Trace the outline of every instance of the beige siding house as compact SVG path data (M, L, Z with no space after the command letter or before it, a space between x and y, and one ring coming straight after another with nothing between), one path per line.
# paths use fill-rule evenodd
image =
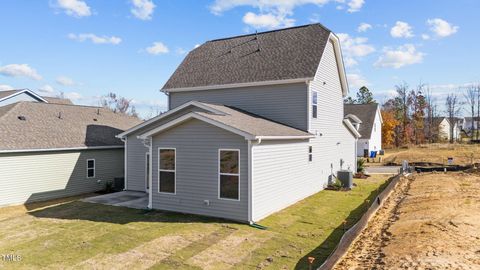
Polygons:
M113 113L103 108L41 102L22 101L0 106L0 206L21 204L97 191L104 188L106 182L113 181L115 177L123 177L124 165L124 144L115 135L141 122L136 118Z
M219 217L248 222L255 222L325 188L335 177L339 170L356 171L356 143L360 135L349 119L344 117L343 99L348 93L348 89L338 37L320 24L303 26L209 41L190 52L161 90L168 94L170 110L165 113L120 134L126 145L126 190L145 190L149 195L149 208Z

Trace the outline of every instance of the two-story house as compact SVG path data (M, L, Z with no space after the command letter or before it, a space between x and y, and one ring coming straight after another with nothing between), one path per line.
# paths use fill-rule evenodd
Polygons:
M383 120L382 118L379 104L375 103L368 104L345 104L344 109L344 113L346 117L353 115L359 118L360 123L354 125L362 136L357 143L357 156L369 156L372 151L376 151L377 152L383 149L382 146L382 128Z
M338 37L319 23L297 27L208 41L189 53L161 90L168 95L170 110L118 135L125 143L126 190L147 191L149 196L149 208L219 217L248 222L255 222L265 217L323 189L341 169L354 171L356 166L356 141L360 135L348 118L344 118L343 98L349 92Z

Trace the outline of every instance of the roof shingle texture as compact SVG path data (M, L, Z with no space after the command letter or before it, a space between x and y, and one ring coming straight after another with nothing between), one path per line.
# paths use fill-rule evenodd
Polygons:
M315 74L331 31L319 24L302 26L248 35L209 41L190 52L161 89L168 89L255 82L305 78L312 78Z
M73 105L72 101L70 99L64 98L51 97L41 96L49 103L58 104Z
M137 118L115 113L103 108L73 105L68 105L33 102L19 102L0 107L0 150L42 149L61 148L107 146L124 145L121 141L114 136L133 126L142 122ZM20 120L19 116L23 116L26 120Z
M344 104L344 115L352 114L358 117L362 122L360 125L359 132L361 135L361 139L370 139L377 110L379 104L375 103L369 104Z
M284 125L240 109L223 105L207 103L202 103L205 105L219 111L223 112L224 115L201 111L194 112L203 116L220 123L237 129L255 136L308 136L312 134L303 131L289 126Z

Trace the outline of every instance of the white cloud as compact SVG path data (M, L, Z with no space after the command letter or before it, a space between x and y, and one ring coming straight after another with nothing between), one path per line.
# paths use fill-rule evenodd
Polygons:
M281 27L289 27L294 26L295 20L287 17L283 15L275 15L270 13L264 14L256 14L252 12L247 12L243 18L243 22L248 25L255 28L262 28L271 29Z
M113 36L109 37L110 36L98 36L94 34L90 33L75 34L71 33L68 36L69 39L74 40L79 42L83 42L89 40L93 43L96 44L109 44L118 45L122 40L121 38Z
M344 63L346 67L352 67L358 65L358 62L354 59L350 57L344 57Z
M305 5L311 5L322 6L330 2L339 3L344 6L347 1L341 0L261 0L215 0L213 4L209 7L211 12L216 15L220 15L226 11L243 6L248 6L259 10L257 13L251 12L247 12L242 19L247 24L254 27L271 29L269 28L284 26L290 26L294 25L295 21L292 17L294 9L297 7ZM364 0L352 0L348 2L349 10L347 11L352 12L358 11L364 4Z
M76 92L66 92L68 93L64 93L64 97L73 101L77 101L83 99L85 99L80 93Z
M365 32L373 27L371 26L373 25L371 25L367 23L362 23L358 26L357 31L360 32Z
M455 26L444 20L439 18L434 18L436 19L431 19L427 20L427 23L430 27L430 29L437 37L442 38L452 35L458 31L459 27Z
M351 0L348 4L348 12L353 13L353 12L357 12L361 9L365 2L363 1L365 0Z
M77 17L82 17L89 16L92 14L90 8L84 1L80 0L58 0L57 3L58 8L63 9L66 14L70 16Z
M422 34L421 37L423 40L429 40L430 38L431 37L427 34Z
M0 84L0 91L12 90L15 89L15 88L9 85L4 84Z
M395 49L385 48L383 53L375 63L374 66L379 67L385 67L400 68L404 66L421 63L425 54L421 52L418 52L413 44L406 44Z
M394 27L391 28L390 33L392 37L397 38L410 38L414 36L413 33L412 28L408 23L400 21L397 21Z
M169 51L168 47L161 42L154 42L152 46L146 48L146 51L150 54L154 55L165 54L169 52Z
M75 82L70 78L64 76L60 76L56 78L56 82L61 85L66 86L71 86L75 85Z
M7 76L14 77L25 77L30 78L36 80L41 80L42 78L37 72L36 70L32 68L27 64L11 64L0 67L0 74Z
M38 89L38 91L48 95L52 95L52 94L56 93L56 90L50 85L47 84L43 86Z
M130 10L133 15L137 18L141 20L151 20L152 18L153 13L156 6L151 0L132 0L132 2L133 8Z
M368 55L374 52L375 48L371 45L367 43L369 39L362 37L352 37L348 34L344 33L340 33L336 35L339 37L342 50L344 54L344 60L347 67L357 65L357 59Z
M363 86L368 86L369 84L369 83L362 75L354 73L350 73L352 74L347 74L348 83L350 88L354 88L357 89Z

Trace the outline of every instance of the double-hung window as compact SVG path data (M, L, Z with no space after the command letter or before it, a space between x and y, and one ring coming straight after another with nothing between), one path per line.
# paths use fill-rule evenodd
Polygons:
M87 162L87 178L94 178L95 176L95 159L88 159Z
M172 148L159 148L158 153L158 192L165 193L170 193L175 194L176 190L176 150Z
M240 172L240 165L239 161L240 155L240 150L219 149L219 198L224 199L239 200Z
M318 108L317 109L318 101L318 93L316 91L312 91L312 118L317 118Z

